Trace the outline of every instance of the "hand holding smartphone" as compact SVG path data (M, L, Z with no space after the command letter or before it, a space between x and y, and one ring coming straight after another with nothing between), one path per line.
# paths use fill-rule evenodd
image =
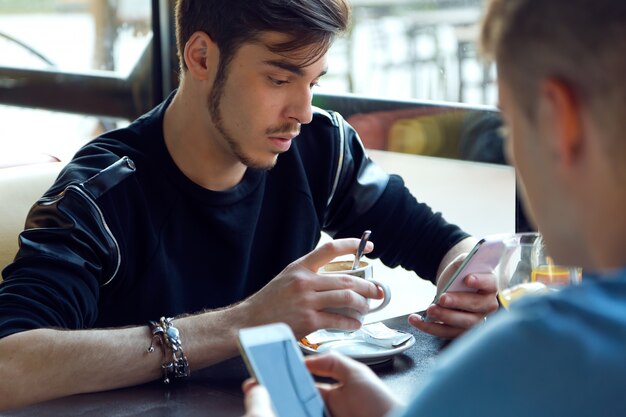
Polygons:
M289 326L284 323L276 323L262 326L240 329L239 334L239 348L250 373L269 393L277 417L330 417L312 376L304 364L304 359L293 334Z
M503 239L503 235L494 235L480 240L472 249L468 254L459 267L442 287L438 288L432 303L437 304L441 296L448 291L453 292L476 292L476 289L468 287L464 282L464 278L471 274L486 274L493 273L506 247ZM425 321L429 321L425 310L419 313Z

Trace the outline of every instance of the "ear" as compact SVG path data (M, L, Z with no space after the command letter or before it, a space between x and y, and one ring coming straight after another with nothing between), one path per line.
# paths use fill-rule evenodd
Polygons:
M555 150L560 162L568 165L575 161L581 151L583 143L583 130L581 109L580 104L574 90L566 82L552 78L543 81L540 86L540 95L543 102L545 112L544 115L549 119L543 121L548 123L554 136L555 144Z
M205 80L210 79L213 73L213 69L217 64L219 57L219 50L216 44L207 33L198 31L191 35L185 46L183 56L189 72L192 77L199 80Z

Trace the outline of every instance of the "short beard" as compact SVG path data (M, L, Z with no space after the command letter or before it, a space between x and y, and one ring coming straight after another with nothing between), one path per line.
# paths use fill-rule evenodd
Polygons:
M225 140L230 148L232 152L239 161L246 166L254 169L269 170L275 166L277 159L275 159L270 163L260 163L247 156L240 145L231 134L229 134L223 124L223 120L221 112L221 100L224 94L224 91L227 80L227 72L229 65L229 60L221 60L219 66L218 71L207 103L209 112L215 127Z

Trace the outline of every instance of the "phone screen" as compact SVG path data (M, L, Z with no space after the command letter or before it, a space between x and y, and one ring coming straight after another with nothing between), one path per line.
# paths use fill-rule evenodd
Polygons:
M289 327L276 324L240 330L240 343L246 362L251 374L267 389L278 417L322 417L329 416L313 379L303 361L303 357L297 345Z

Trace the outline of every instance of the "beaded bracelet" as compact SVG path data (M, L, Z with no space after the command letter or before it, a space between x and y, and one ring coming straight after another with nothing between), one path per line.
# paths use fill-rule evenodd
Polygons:
M172 375L176 378L187 377L189 374L189 368L188 361L183 351L178 329L172 325L172 318L161 317L160 322L151 321L149 322L152 335L151 343L147 350L151 354L154 350L154 343L156 339L161 344L163 352L163 362L161 366L163 373L163 382L169 384Z

